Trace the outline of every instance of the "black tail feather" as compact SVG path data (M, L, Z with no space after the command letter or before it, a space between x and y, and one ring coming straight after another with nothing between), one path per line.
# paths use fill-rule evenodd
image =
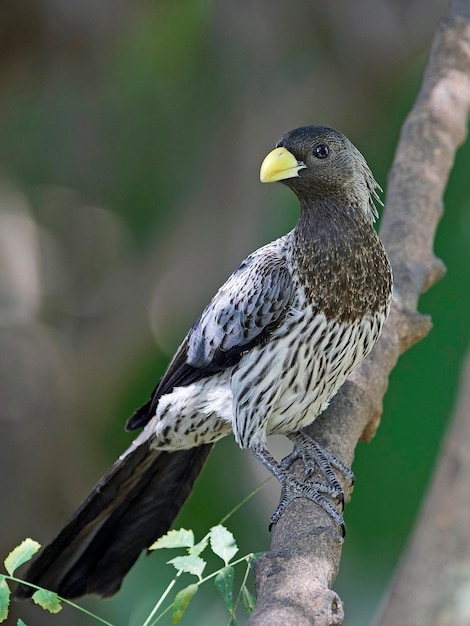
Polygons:
M24 577L29 582L57 592L60 596L70 599L93 593L103 596L110 596L118 591L125 576L143 550L148 547L159 537L167 532L190 493L212 446L210 444L187 450L168 452L151 449L148 441L128 450L102 479L51 543L44 548L30 566ZM16 598L29 598L35 590L22 584L16 591Z

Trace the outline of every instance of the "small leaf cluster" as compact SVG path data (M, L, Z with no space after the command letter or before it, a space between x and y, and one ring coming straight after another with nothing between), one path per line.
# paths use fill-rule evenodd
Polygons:
M8 573L8 576L0 574L0 622L5 621L8 617L11 596L11 592L8 584L8 580L16 581L14 574L16 569L31 559L40 548L40 544L32 539L27 538L18 546L11 551L4 561L5 568ZM32 600L44 609L52 613L58 613L62 608L57 594L43 589L37 588L32 596ZM26 626L20 618L17 623L17 626Z
M172 604L153 621L151 621L160 607L155 607L144 626L153 626L168 610L172 610L172 626L178 624L190 602L197 592L200 585L213 578L215 586L222 596L230 616L230 626L236 626L236 611L239 604L243 604L248 613L252 613L255 603L255 599L246 586L247 579L254 556L249 554L234 561L232 560L238 552L238 548L232 533L224 526L220 524L211 528L204 538L196 543L193 532L185 529L172 530L160 538L149 549L156 550L167 548L185 548L186 554L182 556L178 556L168 561L178 572L169 587L174 583L181 574L186 573L196 576L198 581L187 586L177 593ZM202 577L207 564L201 555L209 546L213 553L221 559L224 564L221 568L210 574ZM244 562L246 566L244 576L239 588L237 597L234 601L234 583L235 575L234 566Z
M225 526L220 524L211 528L202 540L196 543L193 531L184 529L170 531L159 539L151 546L149 550L159 550L167 548L185 549L185 554L175 557L168 561L177 571L176 575L167 587L142 626L155 626L166 613L171 612L173 626L179 623L189 604L198 591L200 585L213 578L215 586L222 596L230 614L230 626L236 626L236 611L239 604L243 605L250 614L254 609L255 599L246 586L251 564L256 555L249 554L233 560L239 549L232 534ZM7 574L0 574L0 624L8 618L11 596L9 581L32 586L35 590L31 599L41 607L51 613L58 613L65 603L86 614L95 620L107 626L112 626L109 622L66 599L62 598L55 592L35 586L14 576L15 572L20 566L29 561L40 548L40 543L28 538L13 550L4 561ZM197 577L197 582L188 585L179 591L167 608L161 610L163 604L182 574L189 574ZM223 566L209 575L203 576L207 564L201 555L208 548L223 561ZM245 572L235 600L234 593L235 565L245 563ZM22 619L18 619L17 626L26 626Z
M72 606L107 626L112 626L110 623L82 608L70 601L62 598L55 592L41 588L28 582L14 576L16 570L22 565L30 560L38 551L41 547L39 543L29 538L27 538L19 545L11 551L4 561L4 566L8 574L0 574L0 623L5 621L8 618L11 598L11 593L8 581L24 584L36 589L32 595L32 600L42 608L52 614L58 613L62 608L62 603L64 602ZM26 626L25 622L21 619L17 619L17 626Z

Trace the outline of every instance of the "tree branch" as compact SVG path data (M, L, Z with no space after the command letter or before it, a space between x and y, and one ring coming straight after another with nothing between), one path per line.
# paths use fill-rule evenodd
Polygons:
M433 255L433 243L437 226L443 211L442 197L457 148L465 140L467 119L470 107L470 1L452 1L448 14L439 22L418 98L403 127L389 179L386 207L380 233L391 260L395 279L394 297L391 314L380 340L371 354L351 376L331 403L329 409L310 427L310 435L348 463L352 462L355 446L359 440L369 441L375 433L382 411L382 402L388 383L388 378L400 355L430 331L431 319L416 312L419 296L444 275L444 264ZM344 615L341 599L331 589L338 571L343 542L328 515L307 500L297 499L288 508L274 529L271 550L256 561L254 570L258 599L256 608L248 622L249 626L273 626L291 624L298 626L342 624ZM352 488L345 485L348 497Z

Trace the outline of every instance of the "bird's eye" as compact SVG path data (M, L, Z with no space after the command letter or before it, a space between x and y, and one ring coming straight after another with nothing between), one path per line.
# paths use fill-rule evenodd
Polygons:
M312 153L316 158L323 159L327 158L329 154L329 149L328 145L324 144L319 144L313 148Z

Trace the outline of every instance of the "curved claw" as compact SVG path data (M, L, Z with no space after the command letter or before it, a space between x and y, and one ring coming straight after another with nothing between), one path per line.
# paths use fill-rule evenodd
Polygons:
M342 489L339 495L339 501L341 508L341 512L344 512L345 506L345 495L343 490Z

